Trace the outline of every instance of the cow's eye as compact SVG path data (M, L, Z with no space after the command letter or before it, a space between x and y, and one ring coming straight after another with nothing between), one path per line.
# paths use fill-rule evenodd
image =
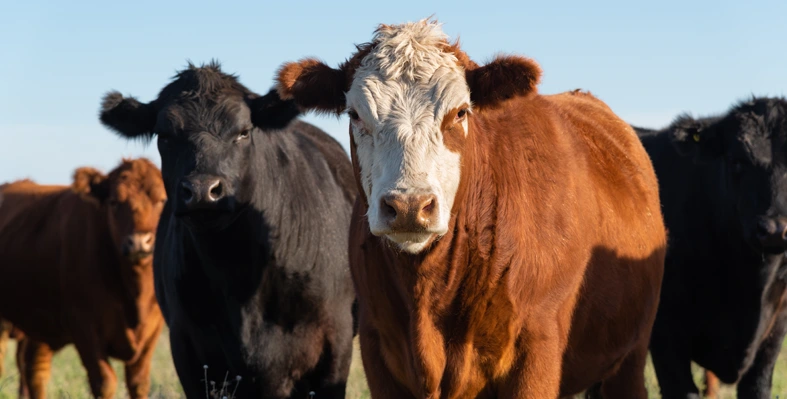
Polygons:
M355 110L351 109L346 112L352 121L359 121L360 119L359 115Z
M239 133L235 140L236 142L248 138L250 135L251 130L249 129L245 129Z
M467 109L461 109L457 112L456 119L458 121L459 121L465 118L467 114Z

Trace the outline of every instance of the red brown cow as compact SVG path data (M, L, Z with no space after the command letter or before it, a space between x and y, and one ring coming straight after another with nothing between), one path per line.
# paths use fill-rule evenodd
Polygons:
M77 169L72 187L39 185L29 181L20 181L1 188L3 201L0 205L0 303L0 316L24 332L20 370L33 398L44 398L53 353L68 344L74 343L87 372L92 393L96 398L112 398L118 382L108 360L112 357L124 360L127 387L131 398L147 398L151 356L163 325L163 319L154 295L152 271L152 254L155 229L166 198L160 171L148 159L125 160L108 175L91 168Z
M535 92L541 71L534 61L518 56L501 56L480 67L454 44L450 44L436 21L379 26L371 43L359 46L357 53L337 70L311 59L283 65L277 77L279 94L306 109L337 113L346 110L351 120L351 152L361 197L355 206L350 239L351 269L360 304L360 335L363 361L373 398L552 398L574 394L591 387L606 398L647 398L643 377L650 333L658 304L666 242L656 179L650 161L635 133L600 100L580 91L546 96Z

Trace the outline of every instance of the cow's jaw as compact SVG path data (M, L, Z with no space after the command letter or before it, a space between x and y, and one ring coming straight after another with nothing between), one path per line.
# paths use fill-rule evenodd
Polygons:
M446 116L452 121L458 109L469 108L470 96L463 69L458 66L454 53L445 51L445 35L437 25L416 23L397 26L379 31L375 38L376 46L361 62L346 96L348 108L353 115L351 125L360 175L360 181L369 206L367 216L372 235L385 237L404 251L413 254L421 252L436 238L447 233L454 201L460 181L460 152L446 144L443 129ZM392 222L391 208L386 206L386 199L392 196L403 198L435 198L429 223L403 226ZM466 117L456 123L462 129L452 131L464 140L468 127Z

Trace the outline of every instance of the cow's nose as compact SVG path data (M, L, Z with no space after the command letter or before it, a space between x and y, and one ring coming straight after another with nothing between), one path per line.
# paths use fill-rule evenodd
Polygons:
M787 219L779 217L780 218L773 218L763 219L759 221L756 229L757 239L765 246L787 246Z
M124 254L129 255L150 254L153 250L155 239L154 233L147 232L149 233L134 233L127 236L124 242Z
M225 185L220 178L207 176L198 176L189 179L183 180L180 185L180 199L183 205L190 209L202 207L210 207L218 202L226 196Z
M388 194L381 199L380 207L382 216L386 221L390 229L394 232L422 232L429 229L429 227L435 223L438 212L438 205L436 196L432 194L424 195L410 195Z

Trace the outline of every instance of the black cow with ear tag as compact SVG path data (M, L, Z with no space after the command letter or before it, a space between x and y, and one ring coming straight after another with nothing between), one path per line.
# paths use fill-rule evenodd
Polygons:
M99 120L125 138L157 141L168 198L160 223L154 257L156 294L169 326L174 362L187 397L204 398L205 380L223 381L226 374L242 377L235 395L239 398L305 398L314 391L317 398L343 398L351 359L354 324L355 295L349 273L347 253L350 212L356 196L350 160L340 145L323 131L296 118L300 112L292 102L280 99L275 90L261 96L247 89L235 76L224 73L216 62L200 67L188 65L148 104L112 91L104 97Z
M636 128L652 160L659 180L660 194L669 240L660 305L651 340L651 352L663 398L699 398L699 392L693 381L690 367L692 360L715 374L723 383L737 384L738 398L769 398L774 367L787 330L787 264L784 253L787 248L787 101L783 98L754 98L736 105L726 114L700 119L682 116L665 129L659 131Z

